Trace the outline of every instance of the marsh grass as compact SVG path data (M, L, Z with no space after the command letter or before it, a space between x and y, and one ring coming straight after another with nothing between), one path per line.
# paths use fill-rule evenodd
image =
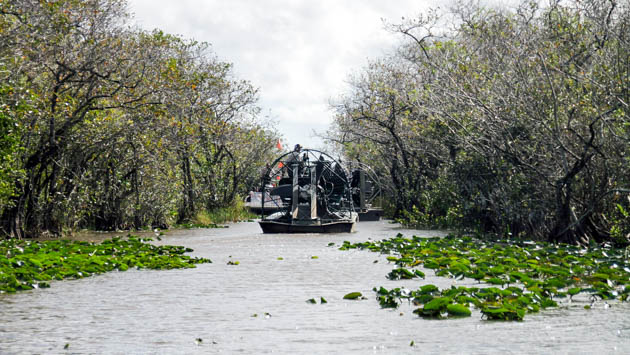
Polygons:
M244 221L257 218L257 216L248 210L240 199L236 199L232 205L211 210L204 210L197 212L191 221L187 223L176 225L173 227L180 228L222 228L225 223Z

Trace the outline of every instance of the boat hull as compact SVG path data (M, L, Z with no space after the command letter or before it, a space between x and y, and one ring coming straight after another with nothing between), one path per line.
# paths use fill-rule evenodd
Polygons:
M358 213L358 218L360 222L365 221L379 221L381 218L383 214L383 210L382 209L378 209L374 208L376 209L368 209L367 211L361 212Z
M355 221L342 221L318 224L294 224L268 220L263 220L258 222L264 234L265 233L274 233L272 234L281 233L349 233L354 231Z

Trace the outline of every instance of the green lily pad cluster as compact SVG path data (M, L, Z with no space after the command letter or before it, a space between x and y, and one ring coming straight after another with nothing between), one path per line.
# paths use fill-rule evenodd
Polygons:
M468 306L472 305L479 309L486 319L522 320L526 313L538 312L542 308L557 307L556 298L572 298L579 294L586 294L592 301L617 299L625 302L630 294L630 265L626 249L617 249L605 246L585 248L574 246L500 240L489 241L468 237L423 238L419 237L405 238L400 234L393 238L381 241L356 243L344 242L340 249L365 249L390 255L386 258L398 266L386 276L394 280L400 279L425 278L422 271L407 268L421 267L434 270L436 276L464 279L473 279L489 287L453 287L442 291L433 285L425 285L416 290L410 291L397 288L389 290L382 287L374 289L382 307L397 308L402 298L423 306L414 312L424 317L441 318L470 315Z
M388 290L383 287L375 288L378 301L383 308L397 308L400 304L401 300L406 299L419 307L413 312L424 318L446 318L471 316L471 305L480 310L485 319L508 320L522 320L526 313L533 313L548 307L557 307L557 303L549 297L542 296L534 292L524 292L521 288L513 286L503 289L495 287L480 288L474 287L452 287L448 289L441 290L433 284L422 285L418 290L402 290L398 288Z
M130 236L126 238L118 237L103 241L101 244L76 241L63 240L41 241L6 240L0 242L0 293L12 293L18 291L49 287L49 280L61 280L69 278L80 278L115 270L124 271L131 267L153 269L191 268L200 263L210 263L209 259L186 256L185 253L193 250L182 246L157 246L147 243L150 239L143 239Z
M416 270L411 271L413 270L406 269L401 267L393 270L387 275L387 278L391 280L405 279L420 278L425 278L425 274L421 271L416 269Z

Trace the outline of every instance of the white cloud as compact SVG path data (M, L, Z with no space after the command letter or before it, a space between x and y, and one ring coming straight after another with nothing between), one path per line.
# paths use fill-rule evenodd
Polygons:
M377 0L366 1L354 0L338 1L330 0L308 1L270 0L261 1L235 0L226 1L214 0L129 0L130 9L140 27L147 29L158 28L166 32L210 43L219 59L234 63L234 72L238 78L247 80L260 89L260 106L278 120L280 132L290 145L300 143L304 146L321 146L321 142L311 136L312 130L325 131L332 118L328 105L328 100L344 92L347 75L366 65L368 58L375 58L389 51L399 38L383 29L382 17L395 24L402 16L412 17L428 7L434 0L413 1L409 0L388 2Z

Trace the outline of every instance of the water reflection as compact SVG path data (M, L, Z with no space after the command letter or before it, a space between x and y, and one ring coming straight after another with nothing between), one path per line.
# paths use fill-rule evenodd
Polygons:
M169 354L210 353L403 353L626 353L630 352L628 305L615 303L607 310L602 303L587 311L580 304L527 316L524 322L481 322L477 313L470 318L438 321L421 319L412 314L413 306L404 304L397 310L380 309L371 290L373 286L417 288L419 284L432 283L441 288L448 287L456 281L427 275L427 281L404 280L390 281L384 277L393 268L383 256L365 251L342 251L327 245L333 241L338 247L345 239L353 242L390 237L400 232L406 235L437 235L441 233L403 230L385 222L361 222L357 233L338 235L264 235L256 223L239 223L224 229L202 229L169 232L156 243L185 245L194 249L194 255L213 259L213 264L200 265L195 269L159 271L141 270L111 273L79 280L53 282L51 288L0 296L0 353L154 353ZM341 300L344 294L360 291L369 298L361 301ZM324 297L329 303L319 304L320 297ZM318 300L317 304L306 303L311 298ZM231 261L239 261L239 265L227 265Z

